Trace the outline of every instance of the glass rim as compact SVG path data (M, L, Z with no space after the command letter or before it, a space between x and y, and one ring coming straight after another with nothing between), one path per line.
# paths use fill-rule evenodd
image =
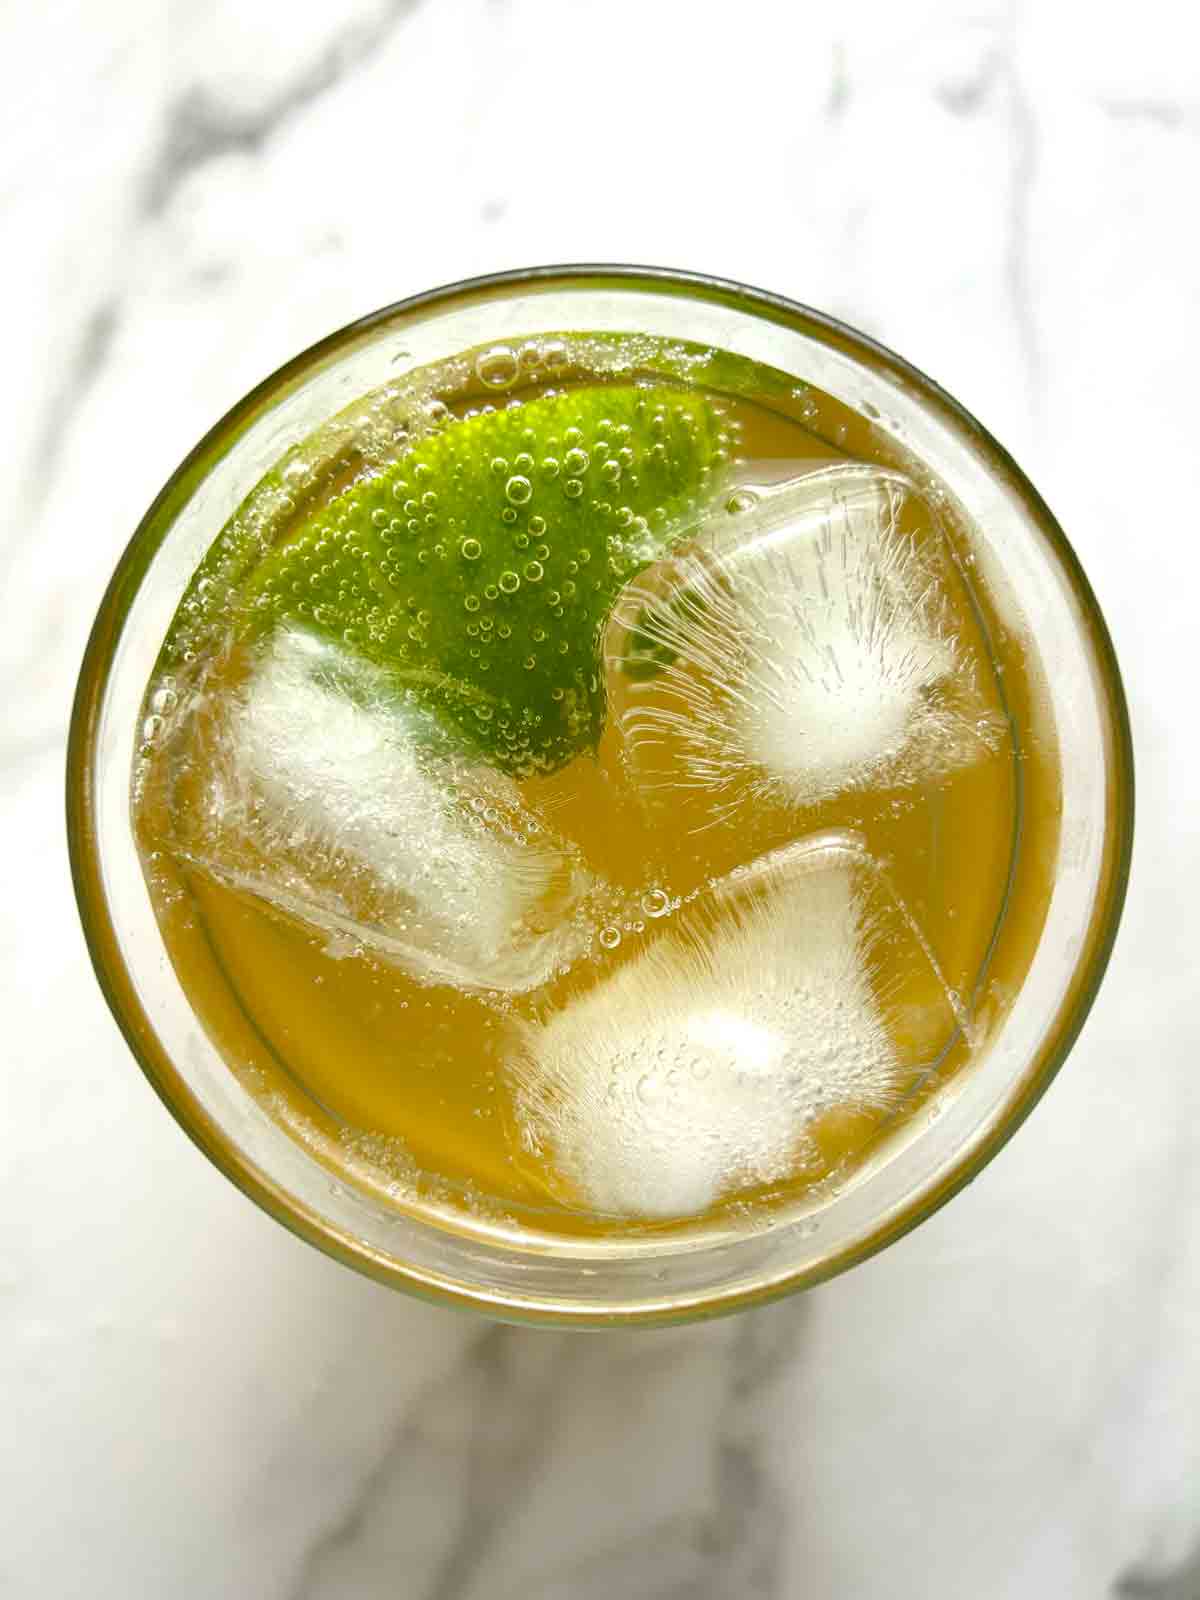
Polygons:
M1133 746L1127 703L1115 650L1099 604L1073 546L1038 491L1005 447L955 398L896 351L827 314L784 296L724 278L665 267L586 263L506 270L452 282L383 306L323 337L280 366L226 411L176 467L137 524L103 593L83 657L71 713L66 756L66 824L71 877L88 953L104 998L138 1066L186 1135L239 1190L298 1237L371 1278L438 1304L470 1308L500 1320L549 1326L662 1325L728 1314L813 1286L863 1261L923 1222L973 1179L1012 1137L1051 1083L1077 1040L1108 966L1124 904L1131 864L1134 808ZM170 513L263 411L317 365L396 321L521 285L601 288L606 280L616 288L671 291L722 304L818 337L899 378L927 405L948 414L1015 489L1025 509L1046 539L1079 606L1079 623L1096 661L1110 758L1103 869L1070 983L1031 1061L1014 1081L1002 1112L984 1137L950 1161L941 1179L832 1256L764 1284L669 1306L599 1309L554 1308L457 1284L411 1269L323 1218L244 1155L197 1099L148 1020L120 948L102 881L93 771L102 707L125 618L147 568L173 523Z

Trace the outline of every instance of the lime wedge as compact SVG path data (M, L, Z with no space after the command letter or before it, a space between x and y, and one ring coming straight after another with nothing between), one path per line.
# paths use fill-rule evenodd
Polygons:
M703 395L664 387L610 386L565 392L450 423L381 474L349 489L268 554L248 579L239 597L252 632L287 624L315 632L393 673L398 685L457 727L477 753L515 777L555 770L578 752L595 748L604 724L604 690L599 652L602 630L620 587L678 540L707 498L724 450L720 418Z

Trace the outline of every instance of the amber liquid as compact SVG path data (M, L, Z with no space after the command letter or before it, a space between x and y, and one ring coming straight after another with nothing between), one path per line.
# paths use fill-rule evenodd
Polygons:
M362 947L338 943L264 901L184 862L170 849L172 784L145 785L135 820L165 944L188 999L229 1066L261 1101L345 1181L366 1186L395 1205L434 1212L451 1225L479 1224L552 1234L727 1225L731 1213L800 1203L848 1180L985 1053L987 1037L1019 989L1044 917L1056 844L1054 751L1036 738L1037 665L1021 640L1007 633L971 560L971 533L943 505L940 523L915 532L944 546L949 616L974 670L976 692L998 735L975 758L927 781L842 794L802 808L762 798L724 824L705 827L703 794L663 808L631 806L621 787L617 741L624 689L615 679L608 728L597 756L579 758L554 776L523 782L523 800L583 852L590 866L614 887L615 949L597 943L567 972L533 995L488 996L420 982ZM888 1114L850 1109L826 1115L814 1131L821 1158L781 1182L723 1196L707 1216L655 1222L594 1213L555 1167L552 1154L529 1149L520 1134L512 1066L523 1022L550 1015L636 957L671 921L636 914L638 889L653 882L684 903L711 879L780 847L826 830L849 831L886 867L890 884L919 927L961 1019ZM841 459L898 463L875 428L826 397L807 390L802 396L721 397L740 425L739 453L750 476ZM886 946L877 955L872 978L896 1015L944 1000L890 967Z

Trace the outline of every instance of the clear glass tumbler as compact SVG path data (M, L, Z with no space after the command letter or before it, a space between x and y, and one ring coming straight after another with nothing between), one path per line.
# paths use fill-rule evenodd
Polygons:
M236 1185L294 1232L343 1262L394 1286L510 1320L583 1325L679 1321L745 1307L825 1279L881 1248L929 1215L975 1175L1021 1124L1067 1055L1093 1000L1112 946L1128 874L1132 819L1131 747L1120 677L1105 625L1077 558L1040 497L1010 457L963 408L908 363L848 327L780 297L698 275L636 267L538 268L452 285L384 309L327 338L270 377L223 418L174 473L136 530L103 598L82 667L71 729L67 781L68 836L80 913L99 982L136 1059L182 1128ZM974 1063L846 1184L814 1208L782 1212L768 1225L678 1236L561 1240L452 1225L343 1182L272 1118L226 1065L197 1021L168 959L148 895L131 828L129 782L141 700L160 644L190 577L218 529L280 454L358 396L395 376L492 340L518 340L563 330L642 333L709 344L779 370L869 417L893 460L916 462L971 529L978 556L1035 642L1045 673L1043 725L1018 729L1030 752L1044 733L1056 749L1057 825L1049 905L1027 976L1003 1022ZM1037 786L1039 765L1024 762L1026 784ZM1039 870L1028 849L1016 873Z

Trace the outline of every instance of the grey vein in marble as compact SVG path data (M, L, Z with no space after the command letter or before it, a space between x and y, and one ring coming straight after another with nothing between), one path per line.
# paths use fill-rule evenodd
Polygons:
M346 1594L347 1569L363 1581L365 1559L370 1582L388 1594L396 1574L375 1562L368 1546L377 1524L388 1521L388 1508L406 1474L428 1467L442 1415L457 1402L469 1409L458 1510L447 1546L419 1590L422 1600L461 1600L488 1554L490 1542L530 1484L548 1444L554 1408L580 1346L570 1334L535 1334L505 1326L486 1328L468 1347L461 1362L421 1397L399 1423L391 1444L364 1480L337 1524L320 1536L304 1556L287 1600L314 1600ZM540 1360L528 1361L535 1340Z
M983 55L975 71L964 77L946 81L936 88L936 99L955 116L971 117L983 109L1004 65L1003 54L997 49L989 49Z
M531 1483L537 1466L546 1456L555 1404L579 1353L570 1334L533 1334L506 1326L490 1330L477 1344L472 1361L479 1392L471 1438L462 1511L457 1535L427 1590L427 1600L459 1600L486 1558L492 1538ZM522 1374L518 1345L528 1345L532 1339L545 1346L532 1374Z
M746 1317L737 1325L729 1355L729 1386L715 1426L715 1507L703 1544L709 1559L698 1594L716 1600L733 1594L748 1600L771 1600L782 1594L784 1532L788 1513L786 1487L775 1481L765 1456L771 1405L776 1388L798 1353L806 1313L802 1302Z
M198 170L230 153L257 153L280 127L341 81L356 67L370 62L396 27L418 8L422 0L387 0L377 16L355 20L338 33L312 63L257 108L239 111L226 106L199 85L186 89L169 109L163 145L143 184L143 209L151 219L166 209L177 190Z
M1136 1568L1119 1578L1112 1592L1115 1600L1200 1600L1200 1545L1179 1569L1160 1576L1148 1576Z
M1024 358L1031 407L1036 405L1041 386L1042 354L1035 313L1033 287L1030 281L1029 242L1030 215L1038 168L1038 132L1033 108L1017 67L1013 15L1009 13L1000 42L985 51L974 74L942 84L936 92L939 102L953 115L968 119L984 112L997 85L1003 85L1010 138L1010 156L1005 275L1012 312Z
M41 508L55 480L62 453L75 421L102 372L113 346L120 323L120 299L113 293L101 299L84 319L45 407L39 442L32 455L29 475L32 481L25 503L28 515L36 514ZM23 519L22 526L14 531L14 538L26 532Z
M340 1518L311 1544L287 1593L289 1600L321 1600L351 1592L364 1600L391 1593L403 1574L404 1594L422 1600L473 1600L498 1593L488 1563L506 1568L501 1540L513 1538L522 1509L539 1489L574 1384L611 1383L670 1436L682 1421L674 1415L671 1384L659 1382L682 1359L716 1363L719 1377L666 1455L685 1450L696 1431L709 1460L701 1468L707 1487L700 1507L676 1499L620 1539L583 1537L578 1549L548 1564L538 1557L511 1592L551 1600L595 1600L619 1591L691 1600L775 1600L781 1593L788 1490L773 1475L767 1449L778 1385L792 1368L805 1322L805 1306L798 1303L750 1314L734 1324L642 1337L625 1334L573 1335L493 1327L472 1340L461 1361L406 1410L384 1452L367 1473ZM396 1543L397 1512L429 1488L439 1502L430 1549L414 1549L412 1530Z
M1129 99L1105 98L1098 103L1107 116L1118 121L1147 122L1173 132L1184 127L1188 121L1188 110L1177 102L1142 99Z
M1034 110L1019 72L1010 39L1004 60L1012 150L1008 211L1009 233L1006 257L1006 275L1015 320L1026 361L1031 405L1035 409L1042 390L1043 360L1030 277L1030 220L1038 169L1038 131Z

